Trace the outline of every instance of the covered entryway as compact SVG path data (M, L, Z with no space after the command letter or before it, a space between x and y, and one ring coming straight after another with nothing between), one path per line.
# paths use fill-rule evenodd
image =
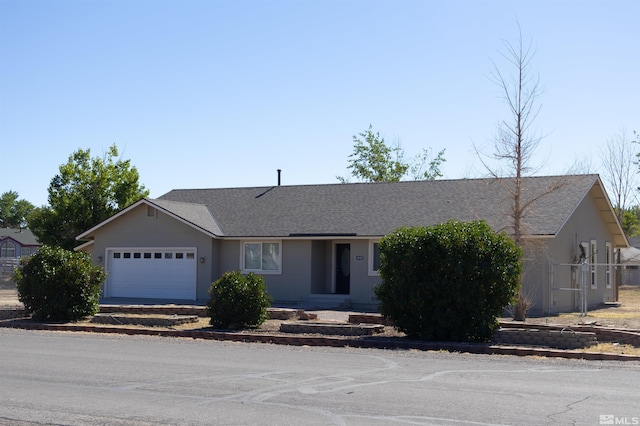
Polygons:
M114 298L136 298L196 300L196 292L197 262L196 260L196 248L143 248L139 249L119 248L106 249L107 260L105 267L109 274L107 278L107 284L105 288L105 297Z

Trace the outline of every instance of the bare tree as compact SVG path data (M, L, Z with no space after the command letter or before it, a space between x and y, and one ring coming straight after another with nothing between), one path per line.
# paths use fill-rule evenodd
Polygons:
M561 178L548 187L535 194L528 194L524 198L522 184L523 178L538 171L540 167L532 163L532 157L542 138L539 134L535 133L532 126L541 109L538 101L543 91L539 82L539 75L531 71L531 64L536 52L531 41L525 44L519 24L519 36L516 45L503 40L503 51L499 52L501 57L506 60L511 72L504 71L493 61L492 81L500 88L502 98L508 108L508 117L499 123L497 134L493 141L493 158L501 165L494 167L487 162L478 148L474 146L476 153L489 174L495 178L510 177L514 179L499 179L503 185L507 185L511 200L511 235L518 246L523 247L523 237L526 233L524 220L535 202L566 184ZM513 311L515 320L523 320L529 305L521 286Z
M624 228L625 215L629 206L627 204L635 190L637 182L636 175L636 154L633 145L635 142L627 132L623 126L613 137L609 138L605 147L603 147L600 154L603 168L602 177L611 197L613 197L614 208L619 222ZM615 254L617 267L615 275L616 287L616 295L621 282L622 275L621 260L621 250L617 249Z
M606 145L601 150L601 158L603 169L603 179L613 199L614 205L619 222L623 223L624 215L631 197L636 187L636 167L635 154L633 145L634 141L623 127L613 137L609 138Z

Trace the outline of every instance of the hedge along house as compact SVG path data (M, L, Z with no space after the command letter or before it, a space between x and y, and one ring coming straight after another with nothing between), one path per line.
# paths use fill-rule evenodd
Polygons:
M103 297L113 300L123 298L178 301L189 303L207 301L209 285L226 271L235 270L263 275L269 291L276 302L326 306L350 305L359 308L374 308L377 304L373 289L381 280L376 272L379 261L378 240L401 226L428 226L454 219L465 221L485 219L496 231L509 232L513 221L509 215L513 201L508 189L514 179L465 179L385 183L369 183L174 190L156 199L142 199L77 237L83 244L76 249L91 252L94 263L103 265L109 274L103 289ZM523 199L532 199L563 180L561 186L533 203L523 224L531 245L524 268L525 290L535 299L534 310L540 312L566 311L578 308L579 267L567 265L580 263L581 247L586 248L593 273L587 294L590 306L617 299L611 267L605 264L613 261L612 250L628 245L599 177L594 174L554 177L532 177L523 179Z

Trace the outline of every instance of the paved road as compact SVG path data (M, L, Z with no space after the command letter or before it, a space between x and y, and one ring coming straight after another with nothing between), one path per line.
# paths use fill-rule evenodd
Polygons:
M600 415L612 415L630 421L640 417L640 364L422 352L274 346L185 339L0 329L0 424L144 425L148 424L301 425L457 425L510 424L514 425L569 424L600 424Z

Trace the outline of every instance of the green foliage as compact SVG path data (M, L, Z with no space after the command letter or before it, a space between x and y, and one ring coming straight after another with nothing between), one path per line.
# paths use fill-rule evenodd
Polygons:
M444 150L440 151L435 159L429 160L430 151L426 149L419 155L415 157L413 163L404 162L404 150L398 145L391 147L386 144L384 139L379 132L374 132L371 125L366 131L353 136L354 151L349 157L349 167L353 176L362 181L371 182L392 182L399 181L411 170L415 180L432 180L442 175L440 168L441 164L446 161L443 157ZM340 182L346 183L347 179L343 177L336 177Z
M433 227L401 228L386 236L380 242L381 264L379 272L383 282L373 290L380 301L380 311L384 316L393 320L397 328L413 338L432 341L486 341L491 339L493 331L497 325L497 318L508 304L512 302L517 292L521 270L521 249L505 234L496 234L484 221L466 222L450 221Z
M102 268L93 266L89 255L84 252L72 252L58 247L42 246L36 254L29 258L23 258L21 266L16 270L14 276L17 286L19 300L23 303L27 311L33 313L33 318L42 321L73 321L95 314L99 308L100 287L107 275Z
M149 191L138 184L139 176L136 168L131 166L130 161L119 159L117 147L113 144L103 158L90 156L90 150L78 150L69 157L68 162L59 167L59 174L52 179L48 191L48 199L50 206L36 209L29 218L29 227L41 243L71 249L76 245L76 236L105 220L121 209L148 195Z
M267 292L263 277L252 273L243 276L238 270L226 273L212 284L209 291L211 297L207 305L211 325L217 328L229 328L233 329L257 327L267 319L267 309L270 305L271 299Z
M633 237L640 236L640 206L635 206L625 210L622 221L622 227L627 237Z
M443 175L440 168L442 163L446 161L444 157L444 149L438 152L437 156L433 159L429 159L431 153L430 149L423 149L422 153L416 156L412 165L411 166L411 172L414 180L434 180L438 177L444 176Z
M19 195L16 191L9 191L0 195L0 227L5 228L18 228L25 227L27 223L27 218L34 209L34 206L29 202L23 199L18 199Z

